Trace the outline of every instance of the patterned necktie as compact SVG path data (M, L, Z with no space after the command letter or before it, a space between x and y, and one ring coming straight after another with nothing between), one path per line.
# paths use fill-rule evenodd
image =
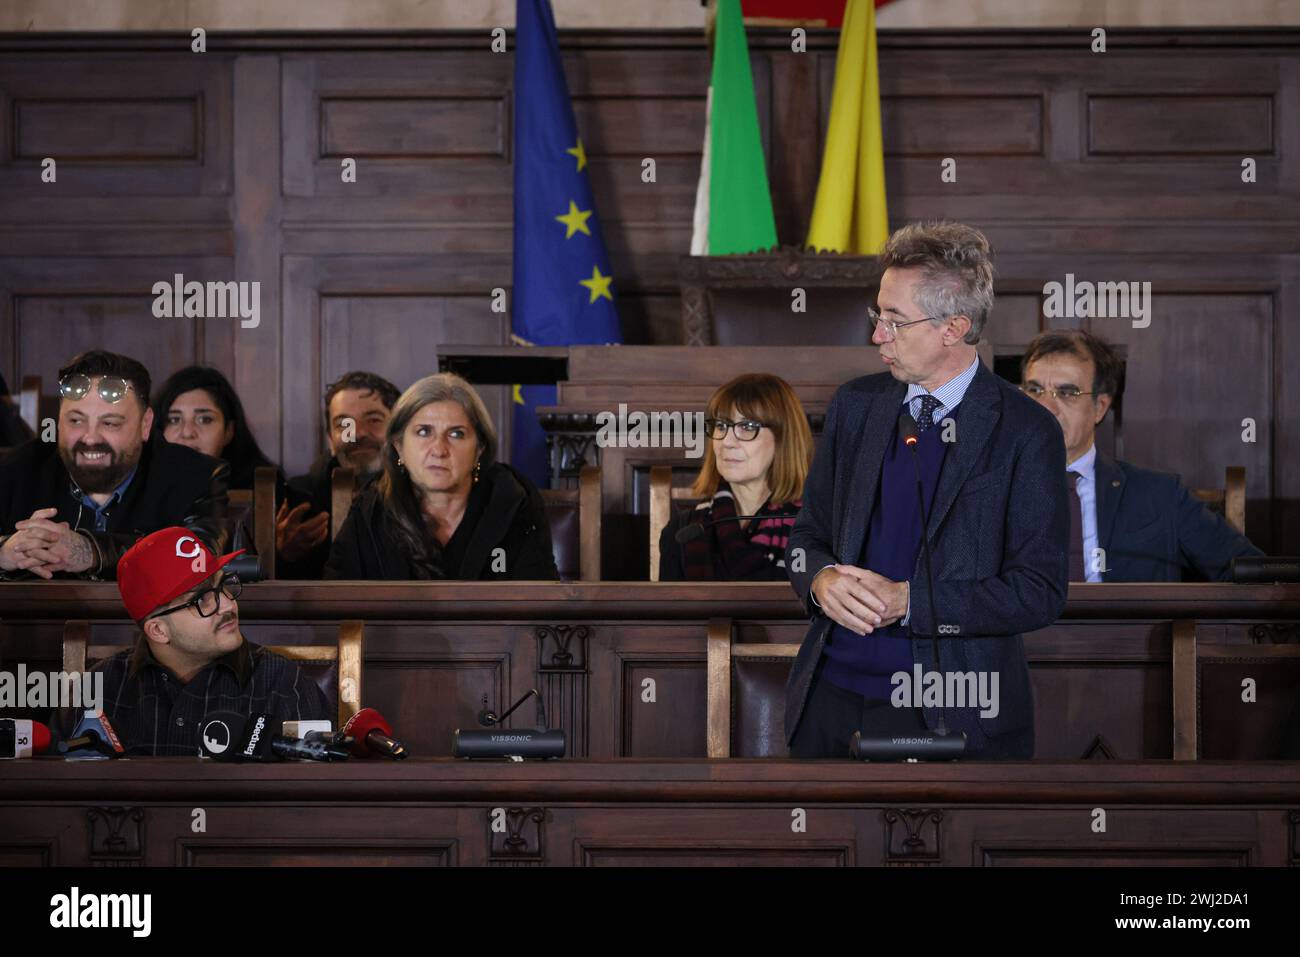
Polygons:
M1070 509L1069 581L1087 581L1084 569L1082 536L1082 504L1077 488L1077 481L1080 476L1078 472L1066 470L1066 484L1069 490L1067 502Z
M920 397L920 412L916 419L919 433L923 433L933 426L933 413L943 404L932 395L925 394Z

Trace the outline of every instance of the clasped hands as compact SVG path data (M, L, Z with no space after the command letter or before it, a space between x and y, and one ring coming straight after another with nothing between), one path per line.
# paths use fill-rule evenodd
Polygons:
M51 579L56 572L78 573L89 570L94 562L94 550L89 539L71 528L68 523L52 521L58 508L37 509L30 518L15 523L16 531L5 539L0 549L0 571L25 570L45 579Z
M909 587L907 581L895 582L875 572L849 565L835 564L822 569L813 579L811 590L822 610L835 622L860 635L866 635L878 628L894 624L908 613Z

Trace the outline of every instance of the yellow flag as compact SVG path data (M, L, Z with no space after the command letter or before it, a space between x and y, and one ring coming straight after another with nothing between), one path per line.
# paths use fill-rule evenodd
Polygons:
M877 255L888 237L888 231L875 22L873 0L848 0L838 48L831 112L819 182L807 244L812 250Z

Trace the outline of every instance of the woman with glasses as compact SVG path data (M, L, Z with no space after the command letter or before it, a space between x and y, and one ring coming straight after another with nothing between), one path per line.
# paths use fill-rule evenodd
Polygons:
M790 385L776 375L744 374L721 386L708 401L705 423L709 441L702 468L691 490L704 500L691 511L674 513L660 539L660 581L707 580L786 580L784 554L789 533L800 508L803 488L812 457L813 442L804 409Z

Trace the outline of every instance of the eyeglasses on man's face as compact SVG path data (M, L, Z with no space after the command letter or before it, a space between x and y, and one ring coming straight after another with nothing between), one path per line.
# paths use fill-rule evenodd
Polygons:
M111 404L117 404L128 392L133 390L131 383L118 376L100 376L96 390L100 398ZM63 397L79 401L90 392L92 383L91 377L84 374L73 374L63 378L59 383L60 392Z
M1037 400L1045 395L1049 395L1067 405L1072 404L1083 396L1091 396L1097 394L1096 392L1085 392L1074 386L1065 386L1059 389L1048 388L1035 384L1022 385L1020 390L1033 399Z
M242 590L242 584L237 575L231 574L223 577L219 582L197 594L186 602L151 614L148 618L155 618L192 607L200 617L207 618L215 614L220 606L220 594L224 593L232 601L238 598Z
M737 439L741 441L751 441L755 439L765 424L754 420L742 420L734 423L724 419L709 418L705 420L706 433L713 439L724 439L729 430L734 428Z
M883 317L879 311L872 307L867 307L867 317L872 327L873 335L878 330L882 329L889 340L896 338L898 330L924 322L939 321L939 317L926 317L921 319L903 322L899 322Z

